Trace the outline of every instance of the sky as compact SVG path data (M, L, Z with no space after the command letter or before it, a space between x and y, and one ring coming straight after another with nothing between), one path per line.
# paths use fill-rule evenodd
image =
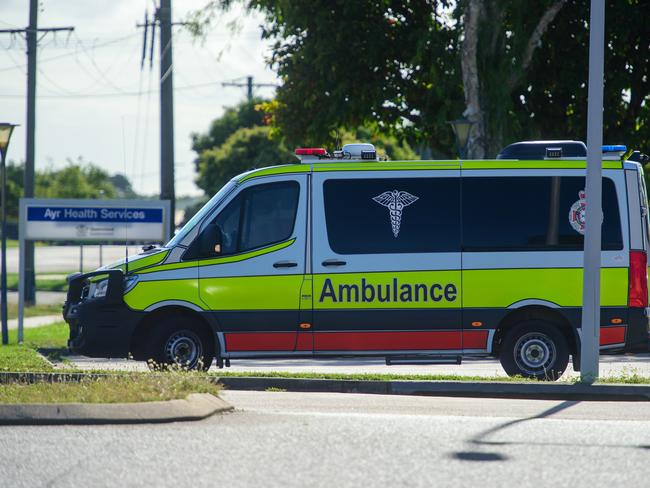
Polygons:
M74 33L49 33L40 40L38 52L36 122L36 169L59 168L79 158L93 163L112 173L125 173L138 193L151 195L159 193L159 62L157 44L153 68L140 69L143 33L136 25L144 20L145 8L152 15L155 0L41 0L38 22L40 28L74 26ZM222 87L221 83L252 75L255 82L278 83L277 75L264 62L270 55L269 42L261 39L261 16L236 9L219 19L204 40L196 40L181 26L174 27L173 38L176 196L202 194L194 183L195 174L193 161L196 155L191 149L191 133L207 131L210 121L224 113L224 108L238 103L246 98L246 88ZM26 90L26 43L21 36L0 33L0 121L20 124L13 134L7 156L8 160L21 161L25 160ZM1 0L0 5L0 29L24 28L29 22L29 0ZM173 21L182 21L189 12L202 8L208 0L172 0ZM267 97L273 96L274 87L257 89L254 94ZM227 26L235 19L239 19L239 27L235 32Z

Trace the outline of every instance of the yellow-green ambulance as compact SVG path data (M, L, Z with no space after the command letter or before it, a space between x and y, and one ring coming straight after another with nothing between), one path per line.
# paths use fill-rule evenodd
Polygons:
M574 141L536 141L511 144L495 160L465 161L379 161L371 144L353 144L331 154L322 149L297 149L298 163L253 170L231 179L164 247L151 249L129 260L82 275L71 276L64 316L70 327L70 347L81 354L100 357L128 357L206 368L216 359L219 368L237 358L269 358L383 357L389 364L455 362L471 357L498 357L507 374L554 379L563 373L571 355L576 366L580 342L585 194L585 144ZM647 287L648 207L640 154L618 146L603 148L603 196L600 349L612 352L648 350L648 291Z

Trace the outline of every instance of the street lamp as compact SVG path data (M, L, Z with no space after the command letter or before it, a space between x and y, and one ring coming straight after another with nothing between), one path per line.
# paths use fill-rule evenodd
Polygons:
M457 148L461 159L465 159L469 140L470 131L472 126L475 122L469 120L463 117L449 122L452 127L456 140Z
M1 208L1 256L0 301L1 299L0 309L2 336L2 345L8 344L8 325L7 302L7 277L6 254L6 194L7 190L6 173L6 155L10 140L13 130L16 125L8 123L0 123L0 150L1 168L2 174L1 179L2 193L0 202Z

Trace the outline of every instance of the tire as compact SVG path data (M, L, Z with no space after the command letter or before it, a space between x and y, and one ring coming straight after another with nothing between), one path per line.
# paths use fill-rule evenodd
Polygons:
M160 321L152 331L148 338L146 348L146 358L154 362L149 364L153 369L164 368L171 366L192 370L198 369L208 371L214 357L214 342L204 328L197 324L195 320L183 315L174 315Z
M555 381L561 377L567 367L569 359L569 351L567 340L557 326L541 321L531 321L518 324L506 333L500 351L499 359L504 370L510 376L518 375L539 380Z

